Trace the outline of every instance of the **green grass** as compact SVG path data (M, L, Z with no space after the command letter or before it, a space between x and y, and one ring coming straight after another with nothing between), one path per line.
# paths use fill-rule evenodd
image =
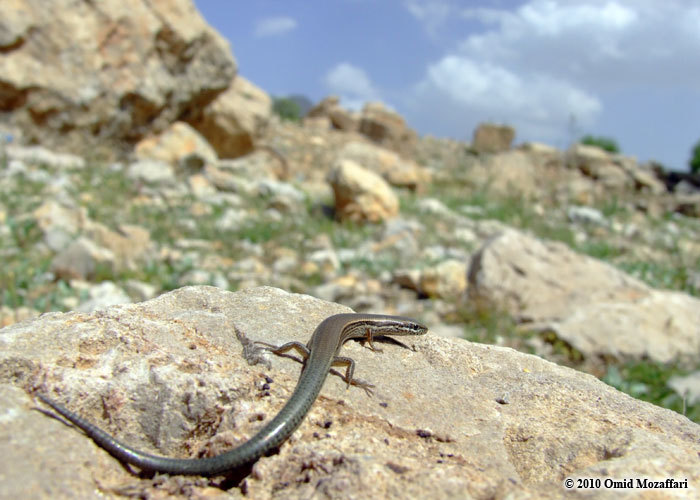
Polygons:
M669 388L667 384L671 377L687 375L691 371L676 364L663 364L646 361L636 361L624 364L620 366L614 365L609 366L606 375L601 379L606 383L631 396L683 414L696 423L700 423L700 404L688 405L684 398ZM700 370L700 364L695 367L695 371Z
M158 248L171 248L178 257L144 262L137 269L120 271L98 268L96 281L110 279L119 284L129 279L151 283L163 292L180 287L182 276L204 266L194 260L195 253L178 249L182 240L205 241L202 261L213 254L224 261L249 257L249 245L257 245L263 265L273 266L276 247L287 247L299 252L300 262L307 253L324 247L320 240L327 238L335 252L370 247L366 243L381 240L384 230L382 224L363 224L335 220L308 199L293 211L276 216L268 211L269 199L241 195L243 208L251 215L237 227L221 230L216 223L229 207L200 201L190 195L173 196L161 203L134 204L142 188L128 179L125 171L97 163L86 168L63 174L70 176L70 196L86 210L89 217L113 230L124 223L145 227ZM688 283L689 270L700 269L700 259L692 265L682 263L679 248L664 248L663 242L647 243L664 256L660 262L640 261L629 254L628 245L616 244L612 233L595 228L573 228L562 214L563 207L547 206L537 211L533 201L520 196L498 196L470 185L468 177L457 168L453 178L437 180L429 186L424 196L398 189L402 218L419 222L423 229L415 237L420 248L436 247L462 251L467 255L476 250L453 235L461 217L483 220L496 220L546 239L560 241L580 252L609 262L655 287L679 290L699 295ZM53 197L48 186L20 175L0 186L0 217L6 232L0 239L0 286L2 303L13 308L25 306L44 311L65 309L63 301L84 294L63 281L52 282L47 279L53 253L41 249L42 232L31 214L44 201ZM620 365L608 359L606 382L636 397L682 412L683 400L666 386L669 376L685 372L679 367L660 365L645 361ZM532 351L527 342L530 335L518 330L515 320L503 312L483 311L455 302L444 307L446 321L465 326L465 337L472 341L509 345L524 351ZM358 271L370 278L398 268L418 268L434 265L435 258L424 257L407 260L400 241L341 262L337 275ZM551 345L551 360L579 368L586 366L582 355L557 338L544 335L543 340ZM626 223L634 213L623 198L611 197L596 207L611 221ZM649 225L657 230L670 222L677 226L679 232L700 230L700 221L665 215ZM459 216L453 219L419 210L420 200L433 196ZM302 275L301 269L292 287L308 286L294 291L303 292L324 282L323 272ZM684 409L689 418L700 422L700 404ZM587 231L583 243L576 243L576 231ZM467 216L464 207L477 207L476 213ZM226 271L206 268L206 272Z
M624 262L617 265L620 269L656 288L682 291L692 295L698 296L698 290L691 286L688 280L691 268L683 266L674 265L669 262L664 263L652 262ZM693 268L700 270L700 259Z
M580 141L581 144L595 146L608 152L613 153L619 153L620 151L619 147L616 140L608 137L603 136L599 136L585 135Z

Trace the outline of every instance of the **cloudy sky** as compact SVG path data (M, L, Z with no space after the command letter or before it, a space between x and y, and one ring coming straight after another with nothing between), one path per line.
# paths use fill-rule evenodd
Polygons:
M241 74L272 95L304 94L315 102L329 94L340 95L344 106L358 108L367 100L380 100L400 113L419 133L470 141L476 123L487 121L511 124L517 129L516 142L541 141L563 149L583 134L604 135L616 139L623 152L643 160L654 159L673 169L686 170L691 149L700 138L700 0L261 0L253 2L232 2L228 0L194 0L206 20L230 41Z

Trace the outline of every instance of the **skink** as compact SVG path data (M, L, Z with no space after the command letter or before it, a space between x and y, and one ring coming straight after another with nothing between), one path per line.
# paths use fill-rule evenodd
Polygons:
M294 348L304 357L304 367L294 391L286 404L274 418L249 440L237 448L213 457L193 459L177 459L148 454L125 445L101 429L44 395L37 394L38 398L83 431L99 445L119 460L136 466L144 470L173 474L210 476L223 473L254 461L282 443L297 429L318 395L333 364L347 366L344 381L349 385L357 385L369 392L372 385L353 379L354 363L350 358L337 356L344 342L353 338L362 338L367 340L371 349L376 350L371 343L375 335L422 335L428 330L425 326L407 317L370 314L337 314L326 319L319 324L308 343L290 342L278 347L259 342L278 356Z

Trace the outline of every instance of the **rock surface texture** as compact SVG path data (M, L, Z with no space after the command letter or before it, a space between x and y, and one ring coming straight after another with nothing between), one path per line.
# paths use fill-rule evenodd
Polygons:
M40 389L126 442L152 453L181 457L214 455L242 443L281 408L297 381L299 364L255 350L254 342L307 341L317 324L331 314L349 311L343 306L266 287L231 293L211 287L181 288L145 303L116 306L93 313L53 313L0 330L0 452L3 458L0 498L173 497L270 498L570 498L564 478L688 480L688 489L668 491L669 496L697 497L700 472L697 456L700 427L679 414L630 398L588 375L509 349L435 337L402 337L403 346L384 342L380 354L351 341L342 352L357 362L356 376L376 385L374 398L331 375L305 421L277 453L259 460L250 470L230 482L189 477L138 478L80 432L39 412L27 389ZM595 490L595 498L639 498L640 490Z
M227 42L206 24L190 0L125 0L117 1L59 0L48 2L37 0L7 0L3 2L0 30L0 121L22 131L21 142L42 144L55 150L78 153L123 150L148 134L162 130L181 116L191 114L208 104L230 85L237 69Z
M469 296L481 307L508 312L521 321L526 329L552 332L587 356L600 355L631 359L647 358L661 362L700 355L700 300L687 294L655 289L604 262L576 253L561 243L543 241L509 229L488 241L472 258L469 271Z

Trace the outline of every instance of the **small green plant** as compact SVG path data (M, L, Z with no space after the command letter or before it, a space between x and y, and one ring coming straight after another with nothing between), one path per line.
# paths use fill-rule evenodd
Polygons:
M612 365L608 367L605 376L601 379L609 385L632 396L672 410L685 415L691 420L700 422L700 407L697 403L689 404L684 397L675 393L668 385L669 380L675 375L684 375L689 371L673 363L665 364L648 361L632 361L618 365Z
M620 151L619 147L617 143L614 139L602 136L598 136L586 135L580 141L581 144L595 146L600 148L611 153L619 153Z
M273 105L273 111L284 120L295 121L300 121L301 117L301 109L298 103L288 98L275 98Z
M689 168L692 173L700 173L700 139L695 145L692 150L691 157L689 163Z

